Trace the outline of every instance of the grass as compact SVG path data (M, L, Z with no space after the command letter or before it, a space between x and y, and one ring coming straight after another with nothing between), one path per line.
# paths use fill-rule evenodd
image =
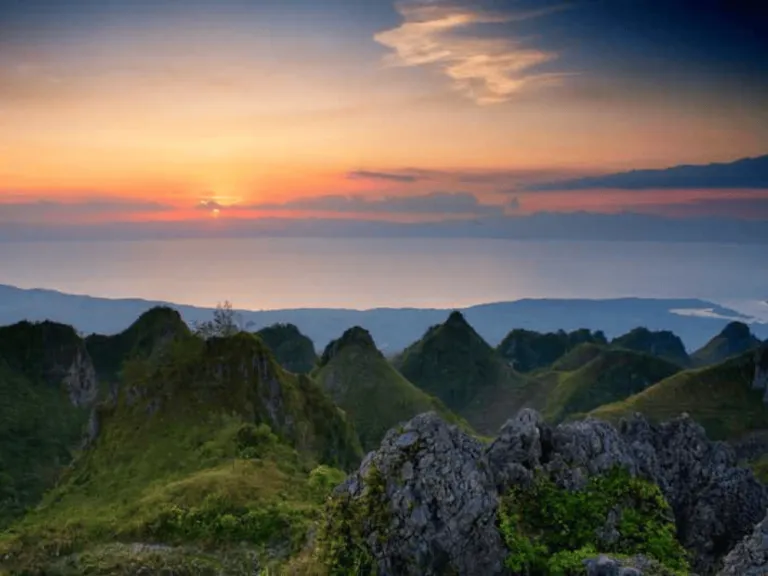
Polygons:
M521 329L515 329L504 338L497 348L500 355L519 372L529 372L536 369L548 367L576 347L587 344L606 345L607 341L604 334L599 331L595 332L585 329L576 330L569 333L562 330L554 333L542 333Z
M645 353L662 358L675 363L682 367L690 366L690 360L682 340L671 331L651 331L643 327L638 327L623 335L618 337L611 341L611 345L615 347L632 350Z
M686 412L704 427L712 439L736 439L751 431L768 427L768 407L763 402L763 391L754 390L750 387L754 376L754 354L750 352L714 366L684 371L661 381L645 390L622 401L603 406L591 412L593 416L614 422L637 411L658 422L668 420Z
M427 393L440 399L449 409L466 418L475 430L482 433L495 433L506 420L514 415L520 406L521 396L527 393L528 380L510 368L491 346L480 337L459 312L453 312L445 323L430 328L420 340L409 347L393 361L404 377Z
M106 575L111 562L117 562L125 547L112 550L105 559L102 553L107 545L154 544L154 555L197 558L203 553L212 563L245 546L264 563L281 561L301 550L310 526L317 520L327 491L344 477L339 468L355 467L361 455L359 443L345 417L311 380L283 372L257 336L243 334L204 342L193 336L171 343L165 353L150 359L137 359L126 364L118 404L100 407L101 432L94 446L78 457L39 506L0 536L0 555L6 568L50 573L67 556L78 570L84 570L84 559L91 558Z
M350 417L359 435L362 446L366 451L377 448L385 433L391 428L423 412L436 411L447 421L461 424L461 419L447 409L441 401L425 393L403 377L386 359L376 347L370 335L361 328L354 328L347 331L340 339L329 344L320 366L312 376Z
M752 334L748 325L740 322L731 322L716 336L701 348L691 355L691 359L694 366L701 367L716 364L732 357L736 356L760 346L761 341Z

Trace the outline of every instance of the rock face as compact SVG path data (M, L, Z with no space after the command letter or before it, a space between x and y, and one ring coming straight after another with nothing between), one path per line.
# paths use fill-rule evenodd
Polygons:
M402 428L390 430L383 440L379 450L368 455L356 474L340 487L340 491L353 499L362 498L366 480L374 469L380 477L386 494L383 503L388 521L383 526L370 525L365 533L381 575L441 575L454 573L469 576L485 576L500 573L505 553L495 524L498 496L481 444L453 426L449 426L434 413L425 413L414 418Z
M505 553L494 525L499 497L511 487L529 484L538 470L547 473L562 489L577 490L585 487L590 477L605 473L618 466L659 485L674 513L680 541L694 557L692 569L701 574L715 574L723 557L764 517L768 502L766 491L749 470L736 467L735 451L724 443L708 441L702 428L686 416L656 427L638 415L623 422L619 430L594 418L550 428L536 411L524 409L506 423L497 438L487 449L455 427L445 424L434 414L422 414L398 430L388 432L379 450L368 455L359 472L350 478L340 491L353 499L362 497L366 477L373 468L380 473L386 488L384 502L391 516L391 523L368 531L367 536L382 574L446 574L449 568L462 575L501 574ZM614 568L596 559L589 574L643 574L641 564L614 563Z
M70 400L74 406L79 407L90 406L96 400L98 389L96 374L93 364L89 356L84 347L76 349L72 363L63 379L63 383L68 392Z
M719 576L763 576L768 573L768 516L762 522L755 527L754 531L738 544L725 558L723 569L719 572Z

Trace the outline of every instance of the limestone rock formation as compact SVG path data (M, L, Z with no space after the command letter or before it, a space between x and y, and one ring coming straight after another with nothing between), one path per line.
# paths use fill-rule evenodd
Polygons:
M719 572L719 576L763 576L768 573L768 516L757 525L752 533L742 540L725 558L723 569Z
M383 486L382 505L385 511L383 525L370 521L363 531L380 573L387 575L438 575L455 573L468 576L486 576L500 573L505 553L495 524L498 496L481 444L453 426L447 424L434 413L427 413L417 416L401 428L390 430L383 440L380 449L366 457L357 473L350 477L339 489L340 494L355 500L363 497L372 474L377 475Z

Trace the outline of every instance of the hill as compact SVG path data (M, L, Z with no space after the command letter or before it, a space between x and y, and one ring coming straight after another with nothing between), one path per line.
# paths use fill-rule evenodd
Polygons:
M492 433L517 411L521 403L521 395L526 394L529 381L509 367L490 345L477 334L460 312L454 311L444 323L430 328L420 340L410 346L400 355L394 359L394 364L407 379L429 394L437 397L451 410L467 419L474 428L483 433Z
M622 401L603 406L591 412L593 416L615 422L635 412L640 412L653 421L667 420L686 412L706 429L709 436L716 439L738 439L750 431L768 428L768 407L763 401L764 391L753 387L755 376L755 352L748 352L716 365L683 371L661 381L645 390Z
M543 333L522 329L515 329L504 338L497 348L498 353L507 361L509 365L519 372L529 372L536 369L549 366L569 351L582 343L607 344L605 336L601 331L593 332L584 328L569 333L562 330L557 332Z
M284 369L296 373L309 373L316 367L317 357L314 345L311 339L301 333L294 324L275 324L261 329L257 333L272 351L276 359Z
M595 350L593 345L587 345L588 349L576 350L574 356L579 355L585 360L583 364L571 370L555 370L555 382L546 398L543 414L550 421L559 422L571 415L587 412L606 404L627 398L680 371L680 367L672 362L646 354L629 350L615 349ZM568 362L562 362L559 367L571 367ZM576 361L572 356L570 362Z
M729 358L759 347L761 342L757 337L753 335L748 325L741 322L731 322L716 336L705 345L691 355L691 360L694 366L706 366L721 362Z
M691 363L682 340L672 332L667 330L653 331L643 327L638 327L611 341L611 346L642 352L668 360L682 366L687 366Z
M0 569L22 567L30 573L111 574L160 573L210 574L214 573L251 574L298 551L328 489L344 475L334 468L349 469L358 463L362 453L354 431L344 415L311 379L283 371L259 337L241 332L234 336L205 341L193 335L173 341L151 358L137 358L125 364L116 403L99 407L95 440L72 465L41 505L0 537Z
M83 341L71 327L51 322L36 323L23 322L10 326L0 327L0 527L38 501L45 490L53 485L62 467L68 464L82 440L82 433L97 393L95 372Z
M169 307L154 307L144 313L124 331L114 335L93 334L85 338L85 343L94 364L99 382L113 384L119 379L119 374L124 362L132 357L147 357L169 340L179 336L189 335L189 329L177 311Z
M318 370L312 374L314 378L343 410L348 414L358 433L364 450L371 450L377 447L387 430L421 413L435 411L449 422L458 423L459 419L447 409L441 401L427 394L407 380L389 363L378 349L369 333L362 328L356 327L347 331L338 339L329 344L323 353Z

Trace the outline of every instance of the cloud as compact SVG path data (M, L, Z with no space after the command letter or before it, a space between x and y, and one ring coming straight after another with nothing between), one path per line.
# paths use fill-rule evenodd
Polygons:
M415 182L423 178L413 174L382 172L359 170L348 172L347 179L354 179L382 180L406 183Z
M68 220L73 220L103 216L108 216L143 213L160 212L171 210L170 206L156 202L132 200L98 200L94 199L66 202L45 200L31 201L21 201L5 203L0 203L0 222L10 222L25 223Z
M684 202L678 202L651 204L635 206L634 209L645 212L663 214L679 217L715 216L768 221L768 197L746 198L702 198Z
M519 210L521 207L521 203L518 197L513 197L506 203L506 207L511 210L514 211Z
M630 190L659 189L768 189L768 155L743 159L728 163L716 163L705 165L683 165L657 170L637 170L591 177L535 184L526 187L530 191L557 191L603 189L626 189Z
M403 20L399 27L376 34L373 39L394 51L384 61L391 66L435 66L451 79L454 89L481 105L505 102L520 92L537 87L560 84L566 74L541 72L538 68L559 58L558 53L525 46L522 41L506 36L493 37L479 32L478 26L508 24L544 16L562 8L558 6L514 13L492 13L473 6L439 0L411 0L395 5Z
M486 215L503 214L505 206L480 203L476 196L467 192L434 192L426 195L397 197L393 196L375 199L358 196L330 195L293 200L283 203L264 203L247 206L247 209L262 211L292 210L326 212L371 214L378 213L409 215L472 215L477 216Z
M195 207L196 209L204 211L222 210L228 207L216 201L212 200L201 200Z

